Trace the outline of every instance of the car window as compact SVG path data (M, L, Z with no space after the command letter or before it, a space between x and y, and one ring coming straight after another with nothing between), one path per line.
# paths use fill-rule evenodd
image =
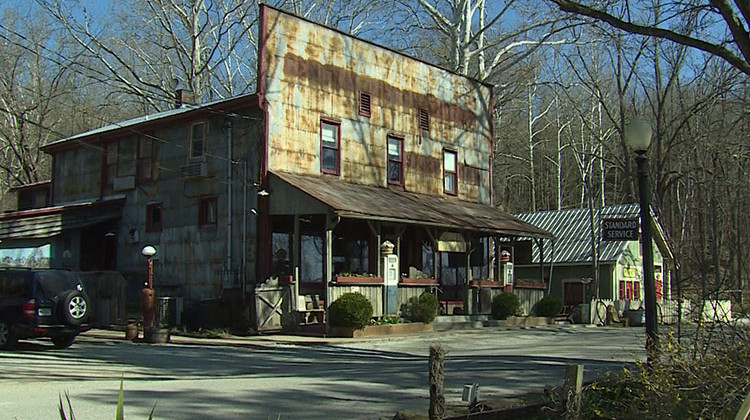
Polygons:
M7 272L3 273L0 273L0 297L12 298L23 297L27 295L26 287L27 283L25 277L19 274Z
M75 290L78 283L78 278L73 272L57 271L51 271L49 272L40 272L36 273L37 284L40 292L45 297L51 299L69 290Z

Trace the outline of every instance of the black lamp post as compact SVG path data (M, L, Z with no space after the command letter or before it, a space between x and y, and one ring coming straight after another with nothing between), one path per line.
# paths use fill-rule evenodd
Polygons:
M652 234L650 210L650 193L648 163L646 154L651 141L652 131L650 125L644 120L636 117L625 129L625 142L636 154L637 170L639 190L641 232L644 291L645 297L646 339L646 349L649 365L655 358L658 345L658 329L656 305L656 293L653 272Z

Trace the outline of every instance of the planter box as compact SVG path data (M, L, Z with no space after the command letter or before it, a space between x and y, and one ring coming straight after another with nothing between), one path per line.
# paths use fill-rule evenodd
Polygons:
M497 281L481 280L471 280L469 284L470 286L491 287L495 287L499 288L503 286L502 282Z
M363 277L351 276L347 277L339 276L334 276L334 282L338 284L382 284L383 282L381 277Z
M407 278L401 278L398 285L423 285L421 286L428 285L438 285L438 281L435 279L408 278Z
M433 324L415 323L406 323L404 324L382 325L367 326L363 329L357 329L342 327L331 327L329 336L336 337L346 337L350 338L369 337L402 334L410 334L433 331Z

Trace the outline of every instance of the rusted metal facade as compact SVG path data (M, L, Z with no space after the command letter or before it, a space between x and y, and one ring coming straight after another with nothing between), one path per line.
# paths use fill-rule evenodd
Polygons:
M320 120L340 123L340 181L386 187L387 137L391 135L403 139L404 165L403 185L395 188L422 194L443 195L443 149L456 150L458 157L458 199L491 205L490 179L492 144L491 121L491 87L369 42L361 40L265 6L261 29L261 86L268 113L268 169L320 176ZM361 116L359 104L360 92L370 95L370 116ZM420 130L419 110L427 113L428 130Z

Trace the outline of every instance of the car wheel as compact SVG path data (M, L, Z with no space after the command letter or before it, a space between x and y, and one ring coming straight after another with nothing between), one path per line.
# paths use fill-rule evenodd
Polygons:
M89 304L85 295L77 290L72 290L64 294L61 304L62 304L62 312L67 323L72 326L79 326L87 320L89 315Z
M73 343L76 336L75 334L67 334L54 336L51 339L53 343L56 348L66 348L70 347Z
M13 347L16 343L17 339L12 332L9 324L4 321L0 321L0 349L9 349Z

